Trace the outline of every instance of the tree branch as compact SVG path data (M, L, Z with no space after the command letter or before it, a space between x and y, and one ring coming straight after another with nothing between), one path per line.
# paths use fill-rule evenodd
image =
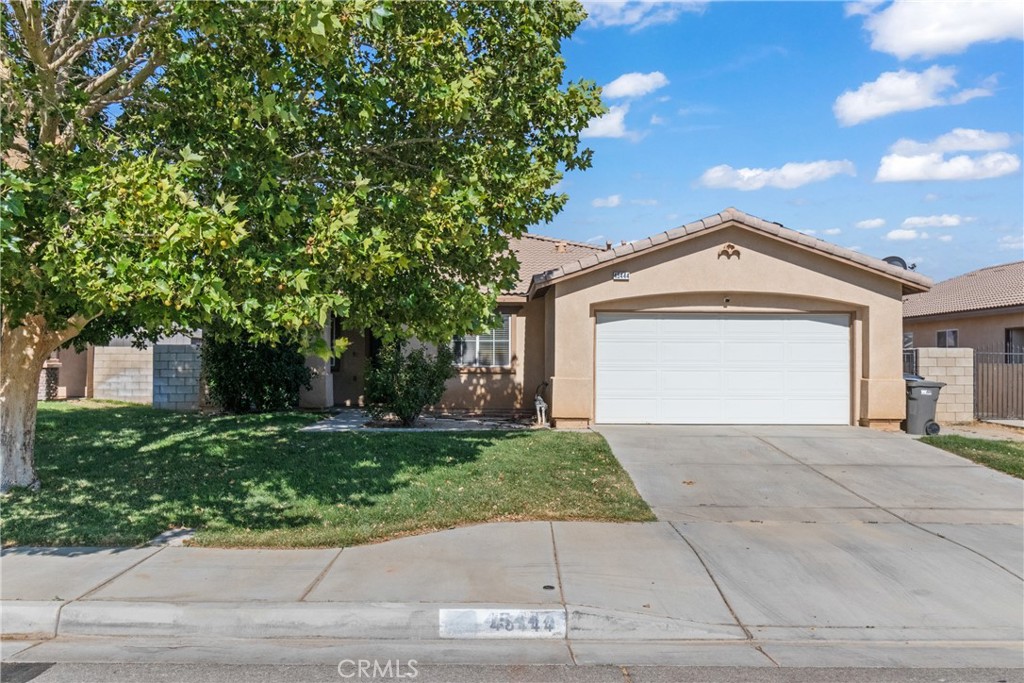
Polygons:
M108 106L126 98L152 76L156 69L163 65L163 55L155 51L147 63L143 66L128 80L116 88L109 91L104 95L92 101L78 111L75 118L88 118L98 113Z
M59 51L63 50L68 43L73 37L78 25L89 7L89 0L64 0L58 12L53 32L51 36L51 44L47 52L47 57L52 62Z
M84 91L88 94L96 97L100 97L114 86L119 76L133 66L146 50L146 37L142 36L136 40L119 60L112 65L106 72L94 78L84 87Z

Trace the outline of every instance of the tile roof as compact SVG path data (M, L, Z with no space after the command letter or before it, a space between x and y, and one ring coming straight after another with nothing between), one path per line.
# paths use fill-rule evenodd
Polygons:
M524 233L521 238L509 240L510 246L520 262L519 279L515 288L505 294L524 296L528 293L530 285L535 274L549 271L568 262L576 261L585 256L604 251L603 247L533 234Z
M853 251L787 228L780 224L767 221L729 207L720 213L661 233L607 250L597 250L533 276L530 292L534 292L558 279L608 262L623 257L718 227L727 222L736 223L838 259L845 260L896 279L903 283L906 291L918 291L927 290L933 281L924 275L892 265L882 260Z
M984 268L937 283L929 292L905 296L903 302L903 314L905 318L981 310L985 309L1024 305L1024 260Z

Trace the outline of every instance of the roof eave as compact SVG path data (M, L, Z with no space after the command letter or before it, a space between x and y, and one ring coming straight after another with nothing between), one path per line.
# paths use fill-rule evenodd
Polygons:
M831 259L837 262L857 267L863 270L901 282L903 295L926 292L932 287L932 280L922 275L901 269L884 262L784 227L778 224L768 222L733 209L728 209L723 212L626 245L622 245L606 252L600 252L601 256L588 256L555 269L534 275L527 295L533 299L537 290L572 278L612 262L618 263L626 262L639 255L653 252L700 234L709 234L727 227L740 226Z

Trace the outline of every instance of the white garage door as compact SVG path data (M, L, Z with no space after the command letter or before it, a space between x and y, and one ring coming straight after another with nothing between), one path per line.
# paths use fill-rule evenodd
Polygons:
M668 315L598 314L596 353L596 419L597 423L708 424L850 424L850 386L849 317L845 315Z

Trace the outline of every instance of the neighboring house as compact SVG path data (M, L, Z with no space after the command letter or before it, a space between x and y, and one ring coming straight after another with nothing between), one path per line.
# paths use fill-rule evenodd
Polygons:
M39 397L52 399L93 398L152 404L157 407L175 410L194 410L199 408L199 353L197 343L202 334L193 337L181 335L166 338L143 349L132 347L130 339L115 339L103 346L91 346L79 353L72 348L58 351L55 359L46 362L56 376L55 380L47 381L48 370L44 369L40 382Z
M729 208L719 214L641 240L608 249L527 234L511 243L521 262L519 285L498 300L503 325L488 333L454 340L460 368L437 409L455 412L533 412L534 392L541 387L555 427L582 427L593 423L852 424L896 430L906 411L901 350L903 296L927 291L932 283L927 277ZM313 408L360 403L363 372L372 341L364 334L353 334L348 353L330 366L320 362L312 391L304 393L303 404Z
M984 268L937 283L927 292L908 295L904 298L903 315L904 347L961 347L993 352L1024 352L1024 260L1011 263Z

